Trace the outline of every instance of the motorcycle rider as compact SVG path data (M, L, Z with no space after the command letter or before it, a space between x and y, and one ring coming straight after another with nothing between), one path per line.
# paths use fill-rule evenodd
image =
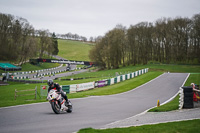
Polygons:
M49 79L47 83L48 83L49 87L48 90L48 94L50 90L53 89L57 90L57 93L58 91L61 95L66 101L65 105L67 106L71 105L71 104L66 95L62 90L62 89L58 83L54 83L52 79Z

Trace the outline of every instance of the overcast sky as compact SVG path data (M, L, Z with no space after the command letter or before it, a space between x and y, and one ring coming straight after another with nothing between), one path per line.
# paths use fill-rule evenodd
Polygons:
M153 22L163 17L169 17L174 18L179 16L191 18L195 14L200 13L200 0L0 0L0 12L17 16L27 19L32 26L36 29L49 29L50 32L60 33L62 34L70 32L74 34L76 33L80 35L84 36L88 38L91 36L96 37L100 35L105 35L105 33L114 28L117 24L121 24L127 27L144 21Z

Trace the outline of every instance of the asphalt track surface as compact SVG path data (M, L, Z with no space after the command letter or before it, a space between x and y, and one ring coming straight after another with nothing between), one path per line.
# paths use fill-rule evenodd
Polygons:
M52 133L56 132L63 133L70 133L78 131L80 129L90 127L95 128L99 128L113 122L125 119L133 116L145 111L146 110L153 107L157 104L158 98L162 104L175 95L188 77L188 73L165 73L157 78L137 88L127 92L119 94L106 96L95 96L86 98L72 99L73 107L73 113L63 113L58 115L54 114L48 102L44 103L27 105L19 106L4 108L0 108L0 132L5 133L46 133L44 132Z
M42 78L34 78L30 80L43 80L54 79L58 78L65 77L78 74L81 73L86 72L89 70L87 69L83 69L76 71L68 72L57 74L54 76L50 76L52 77L47 76Z

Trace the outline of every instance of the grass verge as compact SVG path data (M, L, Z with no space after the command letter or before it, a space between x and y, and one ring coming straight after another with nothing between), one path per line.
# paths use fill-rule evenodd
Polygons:
M199 131L199 127L198 124L200 124L200 119L196 119L198 120L192 120L176 122L163 123L159 124L151 125L146 125L133 127L123 128L103 129L96 129L88 128L79 130L78 133L194 133Z

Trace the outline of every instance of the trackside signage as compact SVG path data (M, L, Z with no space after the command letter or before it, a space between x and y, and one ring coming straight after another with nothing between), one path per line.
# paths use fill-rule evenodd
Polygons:
M56 60L51 60L51 63L55 63L66 64L73 64L84 65L84 62L82 61L78 62L80 61L66 61L62 60L64 61Z
M78 90L76 91L81 91L89 89L93 89L95 86L95 82L91 82L87 83L77 84L76 89Z
M96 86L101 87L108 85L107 84L107 83L104 79L103 81L97 81L97 83L98 85Z

